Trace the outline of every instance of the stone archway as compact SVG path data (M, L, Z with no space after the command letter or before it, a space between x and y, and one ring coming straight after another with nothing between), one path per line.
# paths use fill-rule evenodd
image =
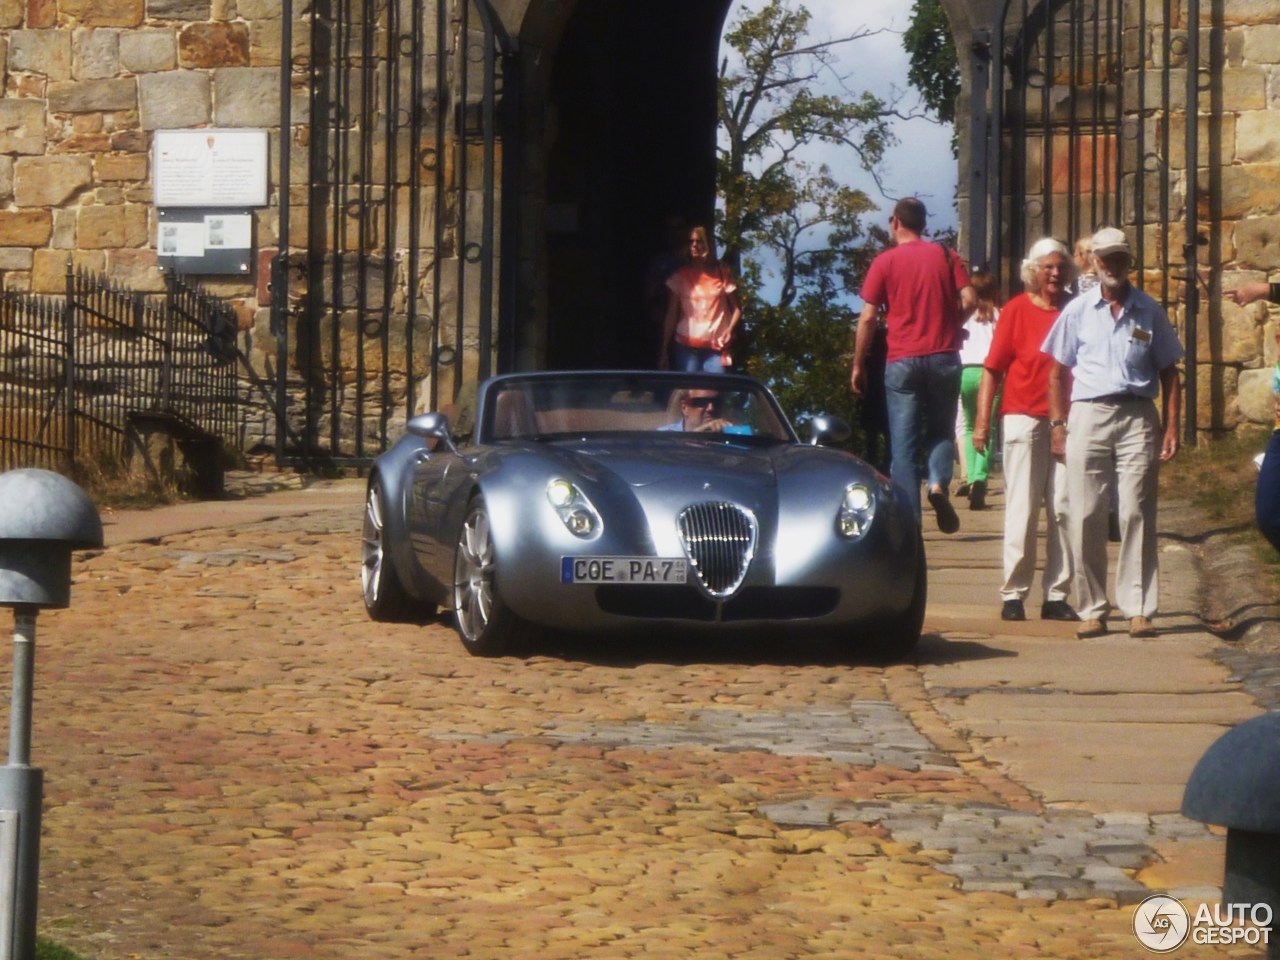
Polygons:
M523 260L534 268L522 271L529 314L519 320L518 364L552 368L649 366L656 360L657 336L644 298L646 270L660 246L664 221L672 214L705 221L713 213L715 189L716 81L720 34L730 0L647 0L643 3L572 3L533 0L523 17L520 39L525 66L524 122L527 151L522 185L529 227L521 243Z

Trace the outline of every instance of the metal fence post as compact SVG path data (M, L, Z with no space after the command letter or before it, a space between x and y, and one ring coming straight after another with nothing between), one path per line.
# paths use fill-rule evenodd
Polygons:
M156 405L159 409L169 409L172 403L173 353L174 325L176 290L176 279L172 273L165 273L166 291L164 317L164 332L161 345L162 353L161 380Z
M76 342L75 331L75 319L76 305L73 260L69 257L66 264L65 284L66 288L62 313L65 350L64 385L64 409L66 446L67 452L66 470L70 471L77 461L78 456L75 391Z

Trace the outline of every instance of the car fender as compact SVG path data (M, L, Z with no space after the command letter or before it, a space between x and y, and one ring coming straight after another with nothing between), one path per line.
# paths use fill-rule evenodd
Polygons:
M884 601L889 610L907 606L919 561L919 526L912 507L903 490L854 455L818 447L792 447L777 458L780 515L778 527L777 564L779 583L807 583L822 579L837 569L851 569L851 562L872 573L849 580L847 588ZM858 541L842 541L835 528L844 490L851 483L862 483L872 490L877 508L869 531Z
M384 498L384 550L391 560L393 570L405 591L415 599L437 603L442 602L442 585L435 582L436 578L421 569L413 549L407 514L407 497L414 463L423 457L432 455L420 438L407 434L392 447L376 459L366 489L366 496L376 481L381 484Z
M522 578L521 572L559 564L561 557L584 553L595 555L651 555L655 552L646 517L634 493L619 477L607 470L578 471L567 459L548 455L536 450L515 450L489 460L487 468L479 471L467 501L476 493L482 494L490 516L497 577L504 599L517 614L528 615L544 601L534 578ZM604 520L601 535L584 540L570 533L545 497L539 495L555 477L571 481L586 495ZM458 518L459 530L465 515L465 504Z

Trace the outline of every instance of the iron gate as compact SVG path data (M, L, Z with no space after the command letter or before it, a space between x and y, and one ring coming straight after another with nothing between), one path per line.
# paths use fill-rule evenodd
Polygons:
M366 465L395 439L406 415L451 404L495 369L510 369L513 257L502 255L514 242L514 189L505 188L515 171L515 49L486 0L316 0L311 7L308 36L296 44L289 32L283 37L282 110L281 174L281 250L272 267L272 328L277 340L276 455L280 463ZM295 165L290 152L301 143L307 149ZM303 178L296 191L289 180L297 173ZM286 0L285 29L293 22Z
M1201 120L1212 109L1213 77L1220 76L1222 52L1215 43L1201 44L1201 10L1197 0L1004 0L994 34L977 35L974 42L971 233L969 251L972 263L985 263L1016 291L1021 260L1031 243L1043 236L1054 236L1069 244L1106 224L1124 228L1136 253L1137 284L1166 306L1187 350L1185 404L1188 437L1193 439L1196 408L1196 353L1200 298L1197 249L1206 243L1200 217L1212 198L1201 194L1201 179L1186 172L1202 170L1219 146L1211 126Z

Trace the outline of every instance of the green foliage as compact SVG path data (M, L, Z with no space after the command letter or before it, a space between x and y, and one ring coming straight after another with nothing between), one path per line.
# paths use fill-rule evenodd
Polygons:
M35 947L35 960L82 960L79 954L44 937L38 936Z
M721 139L717 157L719 189L723 206L718 227L726 261L740 275L767 257L779 265L781 284L776 306L787 307L805 292L820 288L831 273L840 276L842 292L851 292L857 271L852 247L865 237L859 218L877 208L865 193L839 182L827 165L806 161L806 149L821 144L849 147L862 167L873 172L893 138L888 121L897 111L869 93L846 96L823 92L823 88L845 89L847 77L839 72L835 50L843 45L872 35L866 31L824 41L808 38L809 11L786 0L769 0L757 11L746 10L725 34L724 42L734 55L723 58L719 73Z
M812 416L822 413L839 416L857 430L859 418L857 398L852 394L849 384L852 354L851 319L848 310L821 293L805 293L791 306L779 307L764 303L759 305L759 322L752 326L752 345L749 373L770 384L785 410L804 434L803 426ZM854 450L862 449L862 437L855 434L847 445Z
M910 58L908 81L919 91L928 110L941 122L953 123L955 119L955 102L961 91L961 84L956 50L952 33L940 0L915 0L910 23L903 36L903 46Z
M843 182L828 165L811 161L814 150L824 145L845 148L851 162L875 175L886 148L894 143L890 120L904 115L895 106L867 93L851 93L848 76L840 72L837 56L840 46L874 36L872 30L824 40L809 37L810 13L790 0L766 0L758 10L745 10L723 37L730 54L722 60L719 76L721 134L717 160L721 207L718 230L725 260L743 282L744 324L734 358L775 390L788 413L803 421L820 412L840 416L856 427L859 407L849 387L852 315L844 303L858 288L872 255L888 241L883 228L865 226L865 215L879 209L866 193ZM778 269L780 284L764 284L766 264ZM778 292L766 300L765 286Z

